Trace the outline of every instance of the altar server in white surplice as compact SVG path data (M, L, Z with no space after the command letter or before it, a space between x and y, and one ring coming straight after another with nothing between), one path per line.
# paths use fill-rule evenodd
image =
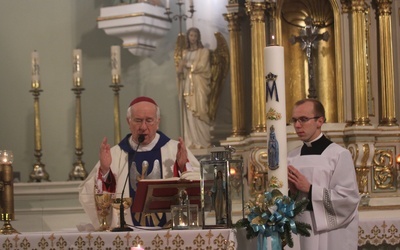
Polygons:
M320 131L325 119L325 111L323 106L319 101L312 99L307 99L296 102L292 114L292 122L298 136L304 144L288 153L288 171L289 189L291 194L299 192L299 198L307 197L310 201L305 212L295 219L311 224L312 228L311 237L300 237L300 246L302 250L356 250L358 238L358 205L360 200L353 161L350 152L346 149L331 141Z

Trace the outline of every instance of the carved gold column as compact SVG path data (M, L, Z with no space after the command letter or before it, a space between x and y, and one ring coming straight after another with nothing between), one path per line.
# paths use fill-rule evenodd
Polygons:
M265 18L266 2L246 2L246 9L247 13L250 17L251 29L251 59L252 93L252 131L257 132L266 132L266 106L265 108L266 98L264 76L263 67L264 69L264 63L263 52L266 45L265 22Z
M232 115L232 137L243 136L245 135L245 121L244 116L245 112L244 101L244 93L243 68L242 58L241 54L240 23L240 15L236 12L224 14L225 21L228 21L228 27L230 38L230 59L231 83Z
M366 45L367 41L365 32L366 28L365 13L365 0L349 0L351 21L351 25L350 30L351 30L352 52L352 78L354 89L353 88L354 108L354 112L353 117L355 126L361 126L370 125L370 121L368 111L368 101L367 58L367 54Z
M379 126L397 126L397 120L395 117L394 76L393 67L392 33L391 16L391 8L392 0L377 0L378 13L379 21L379 58L380 68L379 72L380 76L381 96L382 114Z

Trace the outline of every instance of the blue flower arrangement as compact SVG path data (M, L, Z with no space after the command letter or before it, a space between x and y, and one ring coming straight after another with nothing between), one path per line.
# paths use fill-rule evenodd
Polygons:
M295 221L295 216L304 211L309 201L305 198L298 201L282 194L278 189L273 189L272 191L261 194L253 201L249 201L246 206L246 208L249 212L246 218L238 221L235 226L237 227L245 227L247 232L247 238L250 239L258 236L258 249L268 249L267 244L267 237L271 237L272 250L282 250L282 243L292 248L293 244L292 232L304 236L309 237L310 235L311 226L306 223Z

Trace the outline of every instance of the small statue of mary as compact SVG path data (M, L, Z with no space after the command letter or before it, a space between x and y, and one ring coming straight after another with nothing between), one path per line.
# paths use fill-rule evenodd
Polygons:
M268 147L268 164L270 169L274 170L278 168L279 168L279 143L276 138L274 125L273 127L272 125L270 128L269 140Z

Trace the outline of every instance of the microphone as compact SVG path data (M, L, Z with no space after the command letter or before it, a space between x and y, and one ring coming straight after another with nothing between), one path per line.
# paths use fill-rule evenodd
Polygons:
M123 199L124 193L128 178L129 178L129 169L125 180L122 191L120 201L120 205L119 209L120 215L119 213L120 219L120 227L116 227L110 231L114 232L133 231L133 229L129 227L126 227L126 224L124 214L124 210ZM132 157L132 162L134 161L137 151L140 145L145 139L145 135L141 134L138 137L138 144L134 153Z

